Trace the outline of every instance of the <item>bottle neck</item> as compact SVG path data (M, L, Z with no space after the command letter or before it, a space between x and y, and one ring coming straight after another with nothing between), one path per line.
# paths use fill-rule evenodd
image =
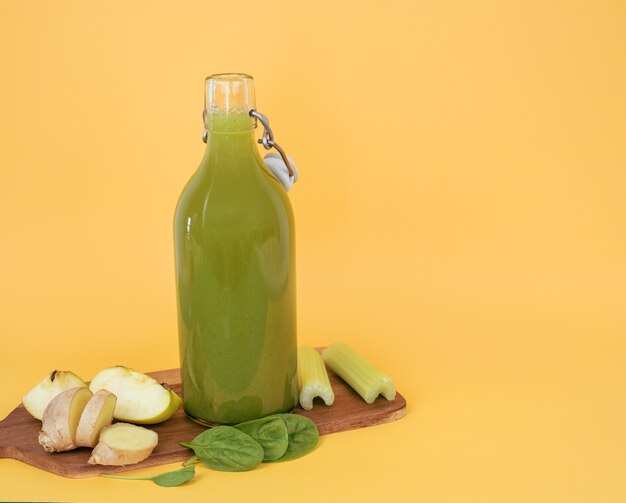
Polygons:
M257 120L248 113L255 107L254 92L254 82L251 76L244 74L215 74L206 79L205 107L203 115L205 128L207 133L207 146L203 164L210 167L211 171L215 173L231 173L244 171L255 165L259 156L254 140L254 128Z
M253 123L250 116L246 113L236 113L232 114L213 114L207 122L207 144L203 164L211 166L212 170L240 171L254 164L250 162L258 156L258 151L255 141Z

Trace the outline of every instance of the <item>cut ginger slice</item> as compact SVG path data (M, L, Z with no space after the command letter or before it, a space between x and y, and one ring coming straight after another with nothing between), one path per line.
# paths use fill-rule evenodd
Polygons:
M112 465L125 465L134 464L148 458L158 443L158 437L157 433L146 428L126 423L116 423L106 427L101 431L98 444L96 445L88 462L89 464Z
M101 430L112 423L114 411L116 404L116 396L112 393L103 389L96 392L86 405L81 415L76 433L76 442L77 446L88 447L94 447L98 442Z

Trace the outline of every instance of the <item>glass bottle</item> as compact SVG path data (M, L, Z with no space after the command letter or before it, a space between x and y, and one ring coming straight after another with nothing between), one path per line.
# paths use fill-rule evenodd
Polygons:
M216 74L207 78L204 117L207 144L203 160L181 194L176 210L174 226L180 357L184 409L191 418L203 424L232 424L293 409L297 400L297 364L294 229L293 213L286 192L265 166L254 138L255 119L248 113L255 108L253 77L242 74Z

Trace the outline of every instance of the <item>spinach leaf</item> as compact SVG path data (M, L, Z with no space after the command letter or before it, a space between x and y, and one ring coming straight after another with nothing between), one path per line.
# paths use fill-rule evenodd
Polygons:
M190 466L179 470L168 472L156 476L151 480L158 485L164 487L172 487L181 485L194 478L195 474L195 466Z
M217 426L201 433L190 442L180 442L180 445L193 449L195 454L206 466L219 471L245 471L253 469L263 460L264 454L263 448L250 436L230 426Z
M281 462L299 458L311 452L319 444L319 432L314 422L307 417L295 414L277 414L269 417L278 417L284 422L288 433L288 446L286 452L282 456L272 462Z
M236 425L235 428L247 434L260 444L264 451L264 461L274 460L279 458L284 455L288 447L288 432L285 424L280 418L273 416L250 421Z
M172 487L182 485L195 477L195 467L191 466L177 470L150 476L125 476L101 474L101 477L118 479L137 480L151 480L156 484L163 487Z

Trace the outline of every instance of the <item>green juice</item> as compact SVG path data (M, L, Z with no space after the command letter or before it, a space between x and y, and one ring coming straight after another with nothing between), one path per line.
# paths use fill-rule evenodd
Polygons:
M255 143L251 119L246 112L214 114L211 118L206 153L199 168L182 192L176 210L174 224L180 355L184 410L196 421L207 424L232 424L292 409L297 402L297 344L296 340L294 224L291 206L284 189L266 168Z

